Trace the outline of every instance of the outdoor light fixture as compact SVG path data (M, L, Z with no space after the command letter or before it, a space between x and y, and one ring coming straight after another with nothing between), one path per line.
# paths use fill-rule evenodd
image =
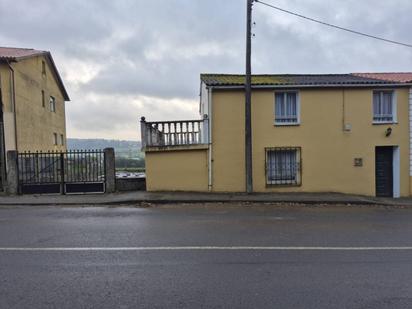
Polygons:
M386 129L388 130L385 131L385 136L388 137L392 134L392 128L390 127Z

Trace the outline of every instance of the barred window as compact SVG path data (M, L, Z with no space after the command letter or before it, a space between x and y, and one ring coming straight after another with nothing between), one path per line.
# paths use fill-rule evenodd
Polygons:
M373 121L376 122L384 122L382 123L392 122L396 121L395 116L394 91L373 91Z
M297 92L276 92L275 97L275 124L281 125L292 124L298 124L299 120L299 107L298 96Z
M301 185L301 177L300 173L301 169L301 156L300 154L301 152L299 147L283 147L279 148L266 148L266 173L267 177L266 181L268 185Z

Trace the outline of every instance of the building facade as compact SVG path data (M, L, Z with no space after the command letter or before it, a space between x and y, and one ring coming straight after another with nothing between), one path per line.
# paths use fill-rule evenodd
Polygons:
M20 152L29 151L39 151L66 150L66 144L65 102L70 100L50 52L31 49L0 47L0 96L1 110L0 114L1 142L1 168L4 174L4 157L6 152L10 150L16 150Z
M374 74L298 75L258 75L252 77L252 150L253 186L254 192L335 192L373 196L386 196L397 197L412 195L411 162L411 98L412 74ZM244 76L205 74L201 76L200 121L193 124L189 122L142 122L142 139L146 154L147 187L149 191L188 191L245 192L245 129Z

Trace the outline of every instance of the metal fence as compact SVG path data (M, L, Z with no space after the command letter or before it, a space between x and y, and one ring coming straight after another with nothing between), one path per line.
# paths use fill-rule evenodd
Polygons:
M18 172L20 193L60 193L64 194L75 193L91 193L104 192L105 176L105 158L104 151L100 150L76 150L61 152L56 151L44 152L24 152L18 154Z

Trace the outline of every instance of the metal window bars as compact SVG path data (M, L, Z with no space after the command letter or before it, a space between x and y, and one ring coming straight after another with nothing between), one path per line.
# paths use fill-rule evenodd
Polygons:
M301 147L273 147L271 148L266 148L266 185L292 185L296 186L301 185Z

